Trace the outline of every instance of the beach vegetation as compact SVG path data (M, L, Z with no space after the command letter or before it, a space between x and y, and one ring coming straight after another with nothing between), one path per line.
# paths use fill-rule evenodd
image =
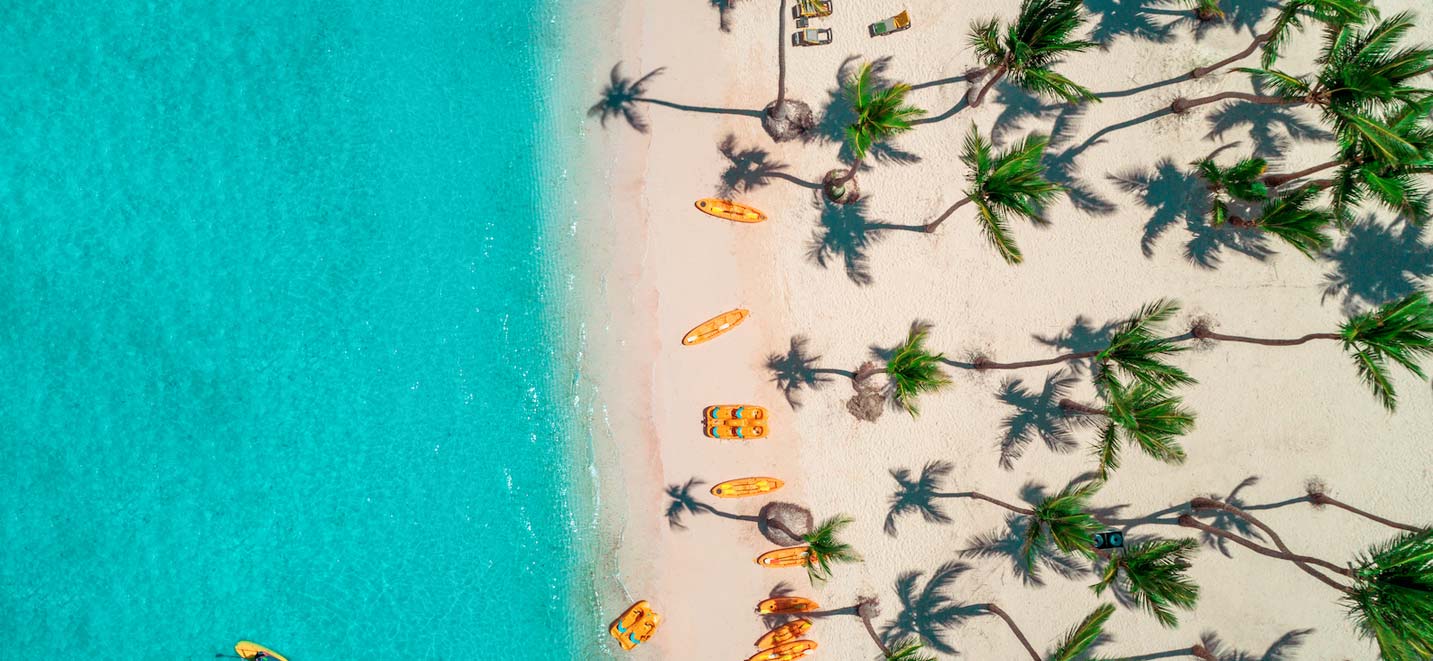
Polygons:
M1071 103L1100 100L1091 91L1056 72L1053 67L1061 63L1068 54L1082 52L1098 46L1095 42L1075 39L1074 35L1081 30L1086 20L1081 0L1023 0L1017 20L1007 25L994 18L972 24L968 38L984 68L983 73L988 77L970 100L970 107L979 107L995 83L1006 79L1022 89L1042 97L1057 98Z
M835 516L824 520L802 538L807 545L811 559L806 565L808 577L812 583L822 582L830 577L832 564L857 562L861 559L852 546L841 540L839 536L842 530L852 522L852 518L845 516Z
M1069 415L1084 416L1098 426L1099 436L1093 450L1100 479L1105 479L1121 465L1122 447L1134 446L1151 458L1170 464L1182 464L1187 456L1178 439L1194 427L1194 415L1184 407L1182 399L1169 393L1165 387L1137 381L1128 387L1113 379L1105 381L1105 402L1103 407L1094 407L1063 398L1058 406Z
M843 85L843 97L850 106L855 119L844 128L845 144L853 161L846 171L832 170L823 179L823 189L828 199L841 203L854 202L859 196L854 183L857 172L874 146L894 136L912 130L914 120L925 114L925 110L906 103L906 96L911 88L906 83L894 83L884 87L877 84L870 63L865 63Z
M932 232L956 211L967 204L974 204L982 233L1005 261L1012 264L1021 263L1023 257L1009 231L1010 216L1021 218L1041 226L1049 224L1043 217L1043 208L1066 190L1062 186L1048 181L1042 160L1050 138L1040 134L1032 134L999 152L973 125L964 142L960 158L968 169L966 194L937 218L924 226L925 232Z
M890 381L892 396L895 402L914 417L919 414L918 399L923 394L937 391L950 384L951 380L942 368L943 354L930 352L925 345L928 329L924 324L917 323L912 325L905 342L895 348L885 367L885 372Z
M1110 588L1126 596L1134 605L1152 615L1164 626L1174 628L1178 622L1175 610L1193 610L1199 595L1199 586L1185 574L1191 566L1189 557L1198 544L1192 539L1169 540L1157 539L1135 543L1113 552L1106 561L1099 581L1091 587L1097 595Z
M1307 23L1316 23L1327 26L1358 25L1377 17L1377 11L1369 0L1285 0L1280 6L1272 24L1269 29L1256 35L1249 46L1237 53L1214 64L1194 69L1190 75L1194 78L1200 78L1245 58L1262 48L1261 66L1268 67L1273 65L1295 32L1301 32ZM1206 0L1194 0L1197 10Z

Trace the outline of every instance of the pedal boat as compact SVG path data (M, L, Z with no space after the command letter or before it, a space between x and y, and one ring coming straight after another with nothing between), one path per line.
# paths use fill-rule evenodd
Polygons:
M766 416L766 411L763 407L747 405L714 405L706 408L703 413L709 421L745 421L764 420Z
M706 426L705 433L708 437L726 440L741 440L762 438L766 436L766 427L761 425L747 426L735 426L723 424L715 424Z
M743 322L750 314L749 310L743 309L736 309L716 316L696 326L683 337L682 341L683 345L692 346L706 342L727 332Z
M609 633L623 649L629 651L650 638L660 623L661 616L651 609L650 604L645 600L640 600L630 607L609 626Z

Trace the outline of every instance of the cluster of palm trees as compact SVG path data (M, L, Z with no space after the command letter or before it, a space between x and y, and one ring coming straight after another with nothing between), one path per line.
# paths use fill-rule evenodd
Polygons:
M1322 491L1322 485L1313 484L1303 500L1317 507L1330 505L1399 531L1396 537L1373 545L1355 561L1342 565L1293 552L1275 530L1246 511L1230 503L1207 497L1192 498L1173 524L1198 530L1211 537L1230 541L1265 556L1285 560L1337 591L1359 629L1378 644L1384 659L1391 661L1418 661L1433 653L1433 531L1427 527L1395 522L1338 501ZM942 492L942 483L952 470L951 464L931 461L914 480L907 471L892 471L899 488L891 497L886 531L894 535L896 519L918 513L927 521L944 522L951 520L935 502L942 498L967 498L993 504L1024 520L1019 559L1027 571L1036 571L1038 558L1055 553L1077 556L1100 564L1098 581L1090 587L1098 595L1112 588L1168 628L1178 624L1177 610L1192 610L1200 595L1200 587L1187 575L1197 543L1194 539L1150 538L1111 552L1095 548L1094 533L1118 523L1097 513L1090 503L1104 484L1100 481L1076 482L1025 507L977 492ZM1246 535L1213 526L1197 517L1211 514L1235 518L1261 536ZM1097 635L1108 615L1103 606L1073 630ZM1012 621L999 610L990 611L1002 615L1035 661L1041 660ZM1202 645L1195 645L1189 654L1203 658L1213 658Z

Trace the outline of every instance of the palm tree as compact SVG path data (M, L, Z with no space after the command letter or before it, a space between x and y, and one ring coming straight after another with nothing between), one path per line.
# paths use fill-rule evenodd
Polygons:
M1285 176L1293 179L1330 167L1342 166L1330 180L1310 184L1330 187L1333 210L1337 218L1345 224L1351 220L1353 207L1364 200L1370 198L1416 225L1423 225L1430 217L1430 193L1418 181L1419 177L1433 171L1433 128L1428 121L1433 103L1426 100L1393 110L1380 121L1397 137L1397 141L1410 146L1412 151L1389 157L1366 139L1341 139L1338 157L1331 161Z
M1221 20L1225 17L1225 13L1222 8L1219 0L1184 0L1193 10L1200 21L1205 23L1217 20Z
M622 116L630 126L641 133L648 133L649 127L645 117L637 110L636 103L645 100L646 86L656 77L664 71L665 67L655 69L635 80L624 77L621 72L620 60L611 70L608 86L603 90L600 100L587 110L588 117L597 117L604 128L610 118Z
M876 89L871 64L866 63L848 80L843 88L844 95L851 106L856 118L845 130L846 144L851 152L852 164L845 173L835 170L828 172L823 181L823 188L829 200L842 203L855 201L853 181L859 168L872 146L895 135L911 130L913 119L925 114L924 110L905 103L905 97L911 87L904 83L897 83L882 89Z
M762 126L776 142L788 141L799 136L815 126L814 114L806 103L786 98L786 77L787 73L786 52L786 35L785 20L787 3L781 0L778 5L778 87L776 100L766 107L762 115Z
M1273 25L1268 31L1259 34L1246 49L1214 64L1192 70L1191 77L1200 78L1248 56L1262 46L1262 66L1269 67L1274 64L1283 46L1294 31L1302 31L1305 19L1329 25L1358 24L1377 16L1377 11L1368 0L1287 0L1281 6ZM1207 0L1196 0L1201 7Z
M1165 362L1164 358L1186 349L1176 344L1177 338L1166 338L1158 336L1162 325L1181 309L1176 301L1161 299L1143 307L1133 316L1121 323L1105 349L1068 353L1047 359L1009 363L1000 363L981 357L974 361L975 368L983 371L993 369L1017 369L1050 365L1079 359L1092 358L1101 366L1099 381L1101 386L1118 372L1150 385L1165 386L1192 384L1196 381L1181 369Z
M944 355L927 351L924 344L928 333L928 326L918 323L912 325L905 343L895 349L892 356L886 363L885 371L890 380L895 401L914 417L919 413L917 399L923 393L936 391L952 383L940 365Z
M1194 336L1201 339L1249 343L1267 346L1296 346L1315 340L1340 341L1353 358L1360 376L1386 408L1391 411L1396 409L1397 395L1388 373L1388 362L1395 362L1422 379L1428 378L1420 367L1421 359L1433 353L1433 304L1426 293L1418 292L1386 304L1374 310L1352 316L1341 325L1339 332L1311 333L1294 339L1269 339L1220 334L1199 323L1191 330Z
M1302 570L1341 593L1341 600L1363 635L1377 642L1383 659L1391 661L1419 661L1433 655L1433 529L1406 532L1391 540L1372 546L1347 568L1321 559L1293 553L1273 530L1244 511L1211 499L1195 499L1190 506L1196 511L1218 510L1239 516L1264 532L1276 548L1271 549L1234 533L1215 529L1187 514L1179 518L1180 525L1198 529L1235 542L1260 554L1292 562Z
M1102 637L1104 625L1114 611L1114 606L1110 604L1102 604L1066 633L1048 656L1043 658L1033 647L1023 632L1008 614L994 603L978 605L1001 618L1012 632L1033 661L1073 661L1079 658Z
M1120 445L1134 445L1150 457L1169 464L1183 464L1186 454L1176 439L1190 431L1194 424L1194 415L1183 407L1181 398L1168 394L1163 387L1139 382L1128 388L1113 379L1106 382L1106 405L1102 408L1093 407L1064 398L1059 404L1062 410L1068 413L1103 419L1099 439L1094 448L1100 479L1107 479L1109 474L1120 466Z
M1037 95L1060 98L1069 102L1099 100L1092 92L1054 71L1052 67L1062 62L1066 54L1082 52L1098 45L1094 42L1071 39L1085 22L1081 0L1022 0L1019 16L1013 24L1004 27L996 18L971 25L969 39L990 78L970 102L970 107L978 107L995 83L1007 77L1016 85Z
M941 216L925 225L925 232L932 232L952 214L966 204L973 202L977 207L982 230L988 240L1008 263L1020 263L1023 257L1008 233L1006 214L1014 214L1038 225L1047 224L1042 217L1042 208L1066 189L1049 181L1044 177L1043 155L1049 141L1047 136L1034 134L1000 152L994 152L992 144L973 125L964 143L961 159L969 169L966 195L947 209Z
M1218 226L1228 221L1231 215L1228 206L1229 202L1235 200L1243 202L1260 202L1268 198L1269 192L1268 188L1261 178L1267 168L1267 163L1263 158L1250 157L1241 160L1226 168L1220 166L1210 157L1197 162L1197 169L1210 194L1211 204L1209 221L1211 225Z
M894 643L882 654L884 661L937 661L934 657L922 653L923 646L916 638L908 637Z
M829 578L832 563L860 562L860 557L849 544L842 542L837 536L841 530L852 522L851 518L844 516L834 516L823 521L801 539L806 542L811 559L806 566L809 578L813 584Z
M1332 245L1332 240L1324 231L1335 222L1332 210L1311 207L1320 190L1313 186L1307 186L1267 202L1262 208L1260 216L1252 220L1246 220L1237 216L1230 217L1230 224L1249 229L1257 229L1277 237L1311 259L1319 252Z
M1117 591L1127 593L1134 604L1155 616L1162 625L1172 628L1178 624L1174 609L1192 610L1198 598L1200 588L1184 574L1191 567L1188 557L1198 544L1192 539L1171 540L1160 539L1133 544L1112 554L1102 573L1101 580L1091 587L1097 595L1113 585Z
M1362 139L1387 158L1410 154L1414 149L1372 116L1408 104L1426 99L1433 91L1409 86L1410 82L1433 70L1433 48L1398 48L1398 42L1413 26L1412 14L1402 13L1362 31L1348 23L1329 29L1319 60L1320 68L1313 76L1297 76L1271 68L1240 69L1274 91L1273 96L1231 91L1194 99L1177 98L1171 105L1172 112L1182 113L1199 106L1230 99L1270 105L1311 105L1319 108L1337 135L1347 139Z

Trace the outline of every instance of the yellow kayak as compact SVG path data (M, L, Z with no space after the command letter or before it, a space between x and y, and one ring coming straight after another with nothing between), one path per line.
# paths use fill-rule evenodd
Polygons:
M264 660L287 661L285 657L264 646L248 641L240 641L235 646L235 651L237 655L245 659L254 660Z
M748 658L748 661L793 661L812 653L818 646L816 642L811 640L796 640L787 643L781 644L769 649L765 649Z
M819 604L811 599L799 597L772 597L759 602L755 611L759 614L791 614L809 612L819 609Z
M756 641L755 646L759 649L766 649L802 638L811 628L813 624L809 619L801 618L778 627L767 632Z
M803 567L815 560L815 555L811 553L808 546L801 546L776 549L762 554L756 559L756 563L763 566L776 568L797 567Z
M725 481L714 486L709 490L713 496L724 498L737 498L754 496L772 492L784 486L784 482L780 479L768 477L749 477Z
M756 223L767 220L766 214L754 208L727 200L712 198L703 198L695 201L695 206L700 210L710 215L720 218L737 222Z
M705 342L727 332L741 323L750 315L749 310L743 309L735 309L712 318L695 327L685 335L682 341L684 345L690 346Z

